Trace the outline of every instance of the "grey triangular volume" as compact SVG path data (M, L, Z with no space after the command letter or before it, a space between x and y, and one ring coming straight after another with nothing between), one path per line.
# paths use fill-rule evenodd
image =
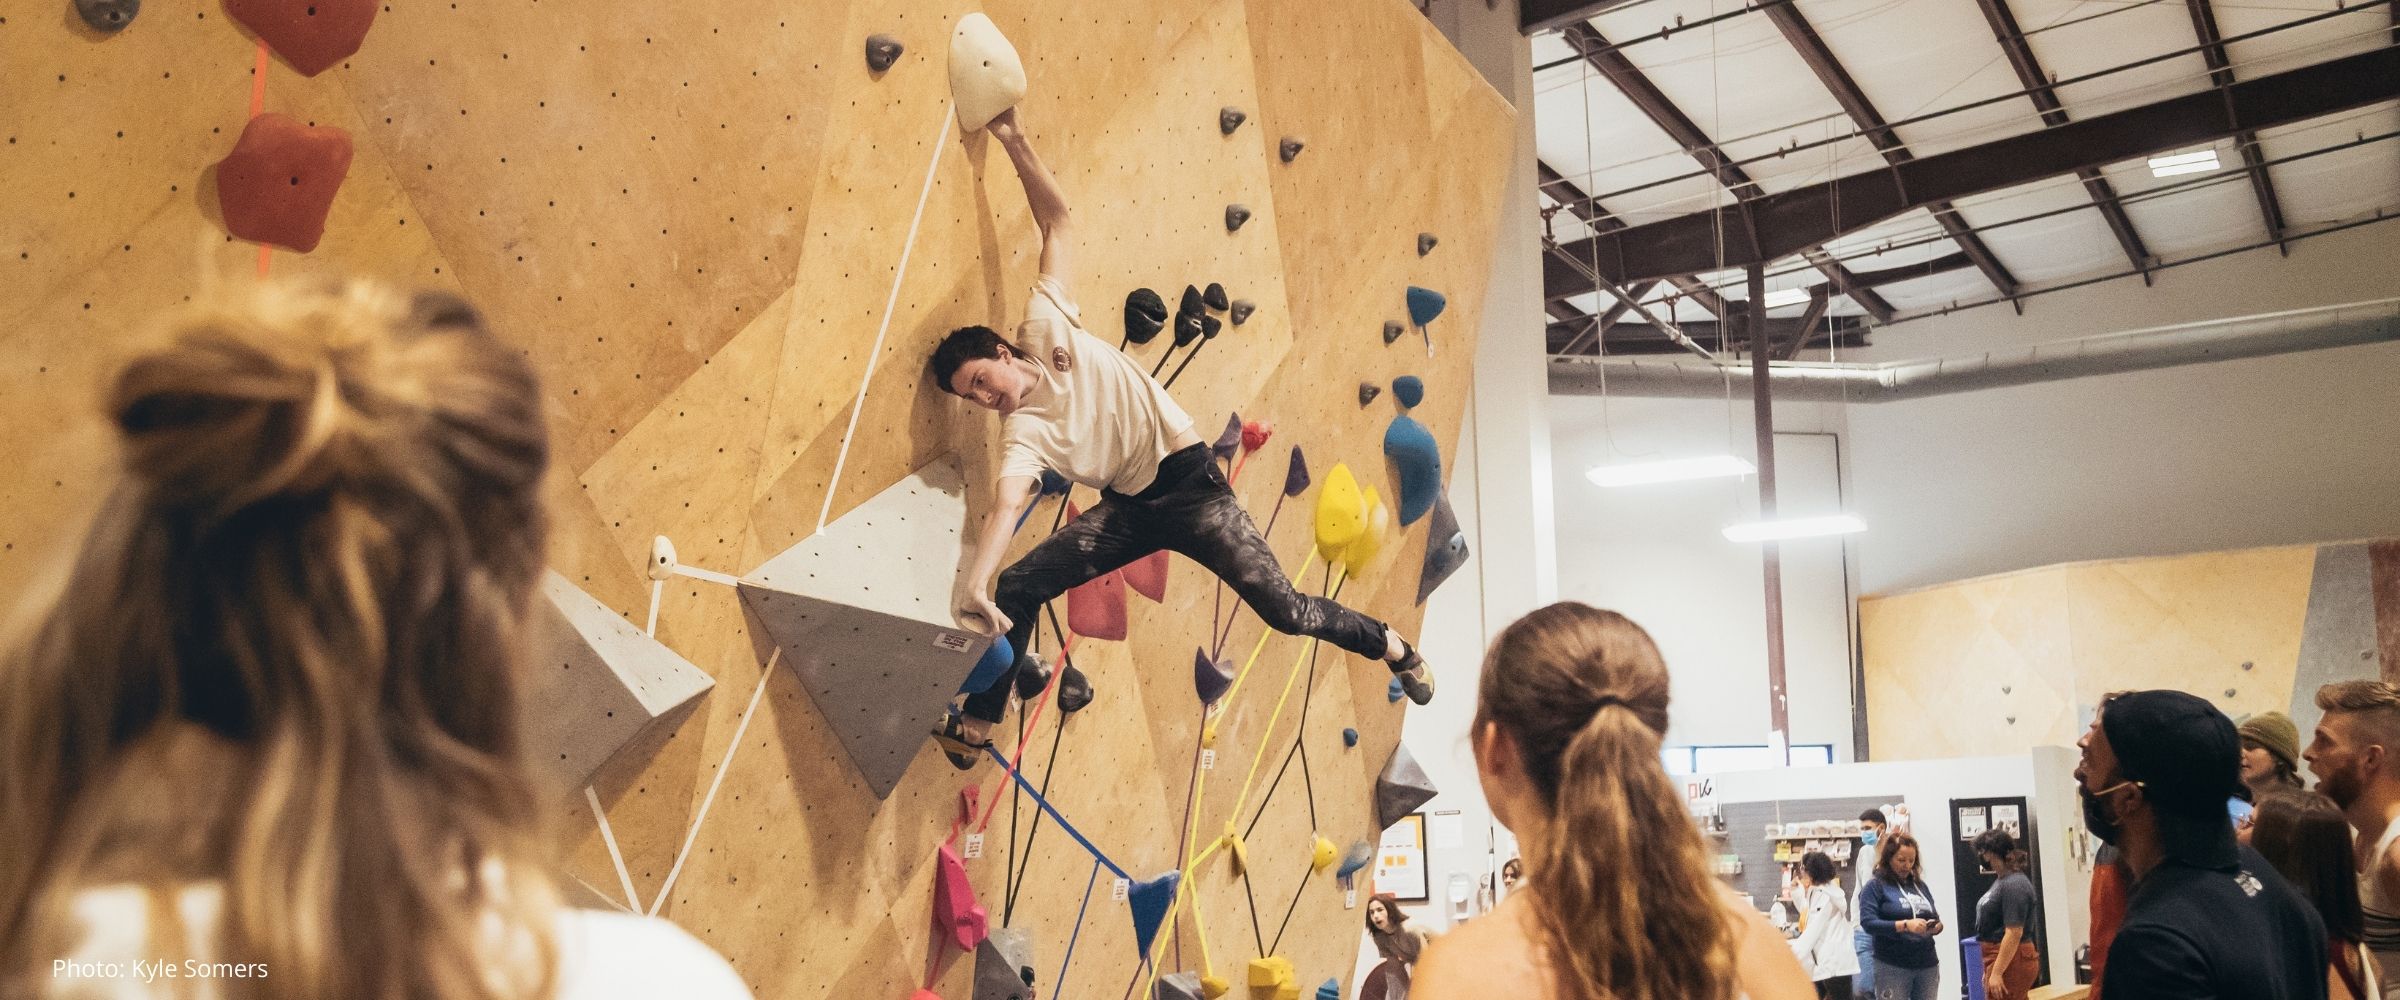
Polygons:
M1032 982L1034 975L1032 944L1026 932L1017 928L1001 928L990 931L989 936L976 948L973 1000L1033 1000L1039 994Z
M990 643L990 638L955 625L948 598L963 549L961 531L966 522L965 475L957 457L944 455L745 576L737 584L753 624L772 640L877 798L888 797L925 744L952 696Z
M535 618L533 645L539 659L524 700L523 737L538 768L562 791L585 787L595 772L654 725L673 725L713 684L713 678L553 571L545 575Z
M1464 534L1445 492L1438 496L1431 517L1417 595L1415 603L1422 605L1430 594L1466 563L1469 549Z
M1435 797L1437 790L1428 776L1404 744L1397 744L1390 760L1377 780L1375 791L1378 830L1387 829Z
M1186 971L1167 974L1159 977L1155 986L1153 1000L1206 1000L1199 973Z

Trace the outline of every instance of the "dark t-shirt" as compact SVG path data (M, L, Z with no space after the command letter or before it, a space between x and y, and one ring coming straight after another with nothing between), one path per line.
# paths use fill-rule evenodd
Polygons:
M1977 939L1987 943L2000 942L2009 925L2024 929L2027 940L2031 937L2033 916L2036 904L2036 892L2030 877L2020 872L2010 872L1997 880L1978 902L1975 915Z
M2327 948L2323 926L2313 908L2258 854L2244 846L2235 869L2204 869L2169 859L2136 884L2123 921L2110 948L2101 992L2110 1000L2323 1000L2326 995Z

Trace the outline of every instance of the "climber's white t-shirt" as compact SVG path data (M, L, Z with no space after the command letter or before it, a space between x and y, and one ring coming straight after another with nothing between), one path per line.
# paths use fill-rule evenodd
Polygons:
M1016 342L1042 371L1042 378L1021 406L1003 419L1003 451L999 475L1037 477L1047 468L1073 482L1129 495L1151 486L1160 461L1173 451L1169 444L1192 429L1191 419L1133 358L1082 329L1078 312L1054 278L1044 274L1030 293L1026 320L1018 327Z
M237 956L222 955L216 945L223 890L213 882L184 887L174 900L187 936L182 948L162 947L150 941L148 894L132 885L105 886L79 892L71 906L86 935L64 959L69 966L38 982L35 995L56 1000L217 1000L227 994L219 985L240 974L255 977L261 970ZM553 932L558 954L555 1000L752 1000L752 994L725 959L673 923L626 913L561 909ZM173 964L180 974L173 978L135 975L135 962Z

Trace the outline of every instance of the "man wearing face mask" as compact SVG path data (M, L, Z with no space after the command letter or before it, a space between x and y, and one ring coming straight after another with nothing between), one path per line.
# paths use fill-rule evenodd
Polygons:
M2103 703L2090 731L2078 742L2083 754L2075 773L2087 826L2097 837L2119 848L2136 884L2111 948L2101 991L2111 1000L2319 1000L2325 997L2326 937L2313 908L2258 854L2237 844L2224 805L2240 786L2240 740L2230 719L2204 700L2182 692L2155 690L2119 694Z
M1863 924L1855 926L1853 947L1858 959L1859 971L1852 979L1853 996L1865 998L1874 997L1872 937ZM1860 851L1857 856L1862 870L1870 864L1881 837L1888 826L1888 818L1880 809L1868 808L1859 817L1862 827ZM1857 889L1854 893L1849 912L1854 915L1860 913L1860 895L1869 879L1862 875L1856 879Z

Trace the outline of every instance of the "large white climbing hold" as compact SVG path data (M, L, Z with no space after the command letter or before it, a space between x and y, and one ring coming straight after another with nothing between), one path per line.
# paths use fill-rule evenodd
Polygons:
M978 131L1023 98L1027 90L1027 77L1020 55L987 15L977 12L960 17L953 35L950 56L950 81L960 125L967 131Z
M655 727L673 728L714 684L711 677L554 571L545 575L531 643L537 659L523 703L524 737L534 763L550 784L549 791L562 793L586 786L599 768Z

